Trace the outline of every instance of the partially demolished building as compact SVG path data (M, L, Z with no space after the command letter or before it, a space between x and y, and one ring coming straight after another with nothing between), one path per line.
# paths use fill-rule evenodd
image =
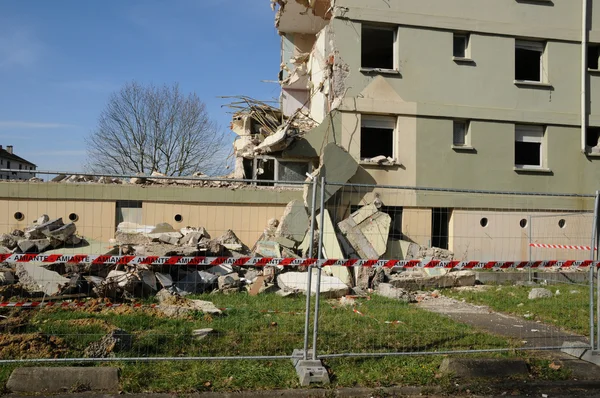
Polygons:
M276 27L281 37L281 103L278 109L255 103L234 115L233 130L241 137L234 143L237 158L236 177L274 179L282 177L304 180L306 172L326 177L329 182L468 190L475 193L435 193L419 191L394 192L384 189L343 189L327 198L334 223L342 221L361 205L380 200L393 220L391 230L401 237L423 245L446 247L462 258L490 259L510 255L527 259L530 245L540 236L549 243L586 244L582 237L591 229L591 214L574 214L591 210L594 200L577 196L593 194L598 187L600 168L597 163L600 113L592 104L599 93L598 45L590 44L586 53L587 40L600 43L600 9L587 10L588 21L582 21L582 5L571 0L535 1L465 0L397 0L370 2L359 0L271 0ZM479 191L542 192L551 195L535 197L475 194ZM553 251L552 258L575 257L579 254ZM555 194L576 194L562 197Z

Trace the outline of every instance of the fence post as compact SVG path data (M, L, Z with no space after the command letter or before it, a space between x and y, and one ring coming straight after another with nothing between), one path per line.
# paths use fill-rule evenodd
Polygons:
M306 292L307 292L306 299L305 319L304 336L303 359L308 360L309 327L310 323L311 284L312 274L312 264L308 265L307 285ZM314 237L316 225L316 206L317 194L318 180L316 177L312 177L312 191L311 214L310 243L308 257L312 259L314 255Z
M323 250L323 237L324 223L325 201L325 194L326 182L325 177L322 177L321 182L320 218L319 242L318 247L317 277L316 287L315 310L313 332L313 360L317 360L317 348L318 326L319 316L320 294L320 289L322 268ZM307 294L311 293L309 290Z
M594 275L596 267L592 264L589 271L589 279L590 289L589 293L590 305L590 344L592 351L599 346L597 344L595 348L595 325L594 318L595 314L594 307L595 303L594 294ZM594 209L591 244L590 249L590 259L594 262L596 259L596 249L598 241L598 210L600 202L600 191L596 191Z

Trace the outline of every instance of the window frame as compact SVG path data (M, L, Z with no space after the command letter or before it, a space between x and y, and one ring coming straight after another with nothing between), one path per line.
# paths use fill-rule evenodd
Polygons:
M395 25L382 25L366 23L361 23L360 60L360 72L373 72L393 74L399 74L399 54L398 45L399 27ZM394 37L393 38L392 51L393 49L393 69L374 67L366 67L362 65L362 57L363 35L364 37L363 31L365 27L376 30L384 30L393 32Z
M453 59L456 61L472 61L471 46L471 34L467 32L454 32L453 35ZM455 41L458 36L464 38L464 52L463 56L456 55L455 51Z
M546 69L547 47L547 42L545 41L523 40L519 39L515 39L515 75L514 79L515 83L520 84L548 84L546 73L544 73ZM516 49L523 49L531 51L536 51L540 53L539 68L539 73L540 77L539 80L529 80L517 79L516 72Z
M600 72L600 43L588 43L587 54L587 65L588 71L596 72ZM594 68L590 67L590 59L592 59L593 58L597 59L596 60L596 66L598 67ZM591 58L590 54L592 49L596 50L595 51L595 56Z
M452 140L452 147L456 149L467 149L472 148L471 143L471 121L466 119L453 119ZM455 140L456 127L459 123L464 125L464 144L458 144Z
M514 132L515 157L514 162L514 168L521 170L541 170L546 168L546 162L544 157L545 153L544 148L546 144L546 133L547 127L543 125L520 124L516 124ZM539 155L540 159L539 165L529 165L517 164L516 153L516 146L518 142L531 143L540 143L539 149L540 151Z
M312 161L308 159L291 158L281 159L275 157L269 156L259 156L252 159L252 179L258 181L259 181L257 172L258 168L258 160L269 161L274 161L274 178L275 182L273 186L288 187L302 187L302 184L288 184L279 182L279 169L280 163L308 163L308 173L311 174L314 170L314 166Z
M363 128L369 128L387 130L392 129L392 155L391 157L396 163L397 159L397 148L398 124L398 116L386 115L361 114L360 126L361 138ZM362 147L359 145L359 156L361 161L365 161L373 158L362 158Z

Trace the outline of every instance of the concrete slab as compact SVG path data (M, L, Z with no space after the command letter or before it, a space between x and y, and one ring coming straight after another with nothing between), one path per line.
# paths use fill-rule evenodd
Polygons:
M309 217L306 208L301 200L295 200L288 203L281 218L280 223L275 234L290 239L298 243L302 242L305 236L309 226Z
M338 227L348 241L356 251L359 257L370 259L379 259L387 250L387 244L391 222L391 218L388 214L381 212L377 212L364 219L364 213L357 214L362 210L359 210L346 219L338 223ZM355 214L358 220L362 220L360 224L355 222Z
M59 292L60 287L68 283L69 279L63 277L56 272L50 271L37 265L28 263L17 264L16 270L16 274L19 279L20 284L27 290L33 292L43 292L47 295L51 296Z
M335 229L332 222L329 212L326 208L323 214L324 221L322 226L321 223L321 218L319 214L317 217L317 222L319 230L322 234L323 246L324 255L326 259L341 259L345 258L336 235Z
M22 367L14 370L9 379L6 386L8 390L21 393L57 393L71 390L75 388L84 386L87 390L96 391L100 391L115 392L119 391L119 385L118 368L108 367Z
M321 177L326 177L327 181L331 183L345 183L356 174L358 168L358 164L352 156L342 148L334 143L330 143L322 150L321 161L321 167L311 174L315 178L320 182ZM304 202L307 209L312 209L312 183L304 186ZM325 194L325 203L343 186L331 184L326 187ZM320 189L320 184L317 189L317 198L321 197ZM316 210L320 210L320 201L317 199Z
M563 347L560 351L564 353L579 359L583 356L587 349L581 347L581 343L575 342L567 341L563 343Z
M281 258L281 248L279 242L269 241L260 241L256 243L256 251L255 249L256 254L263 257L272 258Z
M308 272L286 272L288 273L280 274L277 278L277 283L280 288L290 291L298 291L306 294L307 288L307 282ZM333 298L339 298L349 294L349 286L338 278L331 276L321 275L320 293L322 297ZM311 294L316 294L316 290L317 270L313 270L311 289Z
M476 358L444 358L439 369L442 374L451 374L457 377L468 378L498 378L514 376L529 376L527 364L524 360L514 359L498 359Z

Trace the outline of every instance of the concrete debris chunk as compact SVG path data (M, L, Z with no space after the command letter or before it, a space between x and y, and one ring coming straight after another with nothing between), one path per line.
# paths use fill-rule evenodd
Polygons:
M171 287L173 284L173 280L170 274L160 273L156 272L155 275L156 278L162 287L165 288Z
M256 245L255 254L262 257L273 258L281 258L281 248L279 242L269 241L259 241Z
M308 272L288 272L279 275L277 278L277 285L282 289L286 291L299 292L306 294L307 288L307 282ZM348 294L350 289L344 282L337 278L332 276L322 275L320 287L320 292L323 297L332 298L339 298ZM311 294L316 294L316 271L314 269L312 279Z
M41 225L46 223L51 220L47 214L43 214L43 215L38 218L38 219L33 222L34 225Z
M0 286L14 284L16 281L13 272L10 270L6 270L0 269Z
M181 233L177 232L170 232L168 233L163 233L158 236L157 240L164 243L174 245L178 245L180 240L182 237ZM153 236L157 234L149 234Z
M53 271L50 271L40 266L28 263L22 263L16 265L16 274L22 287L31 293L42 292L49 296L55 295L61 290L61 286L67 284L70 280Z
M341 183L345 183L355 175L358 169L358 164L352 156L342 148L334 143L329 143L323 150L321 158L321 167L312 173L312 177L320 181L321 177L326 177L326 180L337 184L330 184L326 186L325 195L325 203L342 187ZM312 202L312 184L307 184L304 188L304 193L303 197L306 208L311 210ZM320 198L320 184L317 189L317 198ZM320 201L317 201L316 210L320 209Z
M19 241L17 245L21 252L26 253L40 253L49 248L52 244L50 240L46 239L39 239L31 240L25 239Z
M218 289L221 291L232 289L238 290L241 285L241 281L239 275L235 273L224 275L218 277Z
M386 283L380 283L377 288L376 293L384 297L385 297L401 301L407 303L411 303L416 302L415 296L408 291L401 288L397 288L390 284Z
M275 234L292 240L300 244L303 241L309 226L309 216L303 202L299 200L295 200L290 202L289 202L285 209L278 227Z
M212 302L200 300L191 300L183 297L178 294L168 290L163 289L157 293L156 298L159 302L157 309L165 315L169 317L180 317L190 315L196 312L200 312L212 315L218 315L222 313L222 311L216 307Z
M208 290L217 283L218 277L212 274L202 271L194 271L189 274L183 279L179 281L175 284L175 288L177 292L183 295L188 294L195 294L202 293Z
M423 269L413 270L391 275L389 282L393 287L406 289L412 291L419 290L423 290L431 288L443 288L467 286L474 286L476 281L476 276L475 272L469 271L465 271L447 272L448 270L439 269L440 272L436 275L430 275Z
M62 242L66 242L71 236L75 234L76 230L76 227L74 223L70 223L57 228L52 230L46 229L41 232L48 238L55 239Z
M133 342L133 336L127 332L121 329L115 329L103 337L100 341L92 343L84 350L84 357L89 358L105 358L114 357L116 353L125 352L131 349Z
M193 330L192 333L192 337L197 340L200 340L204 339L210 335L214 333L214 329L208 328L204 328L206 329L201 329Z
M18 244L18 239L17 241L16 236L8 234L3 234L1 235L0 236L0 245L10 250L12 250L16 248Z
M373 203L358 210L349 217L338 224L339 229L350 244L356 251L359 257L367 259L379 259L387 250L387 246L391 221L391 217L387 214L379 211Z
M555 295L549 290L544 288L533 288L529 293L528 297L531 301L532 300L547 298L551 298Z
M62 218L58 218L53 220L48 221L42 224L32 226L28 228L24 231L25 238L30 239L42 239L46 237L44 232L52 231L61 227L64 225Z

